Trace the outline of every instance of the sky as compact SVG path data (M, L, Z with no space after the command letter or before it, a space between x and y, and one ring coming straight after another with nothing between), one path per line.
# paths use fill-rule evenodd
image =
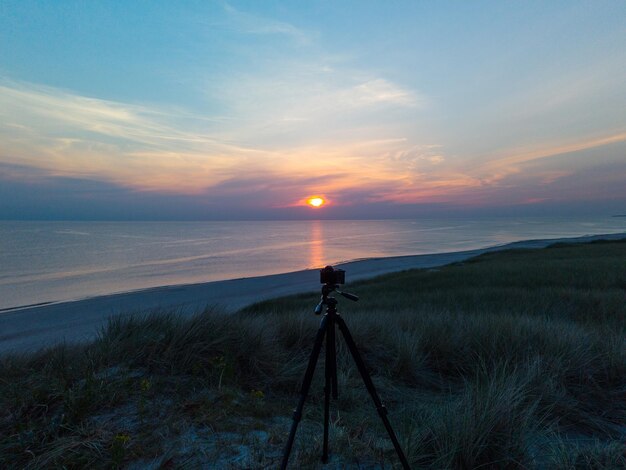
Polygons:
M167 220L433 217L452 215L606 215L626 213L626 2L621 0L559 1L309 1L56 1L0 0L0 219L48 219ZM312 196L324 197L326 204L316 210L305 203Z

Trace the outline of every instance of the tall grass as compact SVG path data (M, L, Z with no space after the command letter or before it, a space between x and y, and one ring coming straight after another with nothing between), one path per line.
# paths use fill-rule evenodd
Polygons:
M362 297L357 305L342 300L340 308L371 371L412 465L421 468L565 468L590 462L598 469L624 463L626 418L626 243L613 242L491 254L436 270L407 271L348 286ZM58 346L35 354L0 358L0 468L121 467L131 462L232 468L275 468L289 425L289 418L319 321L311 312L319 296L315 293L260 303L231 316L211 309L189 319L170 311L113 318L95 342L82 346ZM396 464L394 453L341 338L338 347L340 397L333 418L331 447L338 466L354 464L363 467ZM317 468L320 449L322 370L316 376L292 460L293 468ZM229 447L229 452L214 446L216 440ZM242 458L233 449L249 449Z

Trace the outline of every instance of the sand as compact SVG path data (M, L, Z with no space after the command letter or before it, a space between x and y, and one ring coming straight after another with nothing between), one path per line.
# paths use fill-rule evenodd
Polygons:
M0 312L0 353L12 352L22 353L64 342L71 343L92 340L112 315L135 315L158 309L178 312L182 315L190 315L208 306L218 306L228 311L233 311L262 300L298 293L319 291L319 272L314 269L274 275L186 285L166 286L124 293L101 296L72 301L29 307ZM529 240L481 249L446 253L366 259L336 265L345 270L349 282L375 277L383 274L416 268L431 268L465 260L482 253L513 248L541 248L553 243L563 241L580 243L601 239L626 239L626 233L557 239Z

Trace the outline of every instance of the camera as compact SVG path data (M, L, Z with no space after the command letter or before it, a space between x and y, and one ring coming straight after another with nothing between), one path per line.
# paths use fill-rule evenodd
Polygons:
M327 266L320 270L320 283L332 285L345 284L345 271L341 269L335 269L331 266Z

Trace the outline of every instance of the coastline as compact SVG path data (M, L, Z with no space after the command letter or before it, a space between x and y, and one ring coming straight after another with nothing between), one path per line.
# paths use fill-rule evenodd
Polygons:
M232 312L259 301L288 295L315 291L319 283L318 270L304 270L280 274L194 284L165 286L63 302L41 304L0 311L0 354L9 352L20 353L64 342L78 342L93 339L101 327L105 325L108 318L115 315L133 315L155 310L173 310L182 315L190 315L208 306L215 306ZM616 240L626 238L626 232L568 238L526 240L478 249L445 253L376 258L351 261L336 265L347 271L349 282L362 280L389 273L418 268L432 268L466 260L483 253L513 249L542 248L557 242L582 243L598 240Z

